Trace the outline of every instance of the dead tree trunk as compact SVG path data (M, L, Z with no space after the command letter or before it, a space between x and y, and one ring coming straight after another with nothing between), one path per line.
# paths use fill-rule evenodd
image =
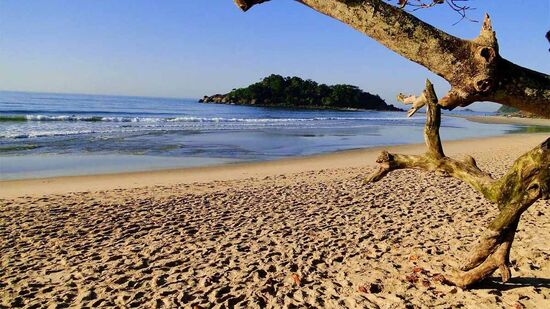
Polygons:
M481 280L492 274L498 268L505 283L510 278L509 259L510 250L519 221L523 212L538 199L548 199L550 195L550 138L537 147L518 158L508 172L501 179L494 179L478 167L471 156L462 162L445 156L439 136L440 118L440 108L432 85L428 80L423 95L427 109L427 117L424 133L428 151L423 155L412 155L392 154L385 151L381 154L377 161L380 165L379 170L366 179L367 182L376 182L392 171L397 169L412 168L421 169L461 179L483 194L489 201L497 203L500 212L490 224L482 235L462 267L463 272L448 276L447 280L458 286L465 287Z
M381 0L295 0L313 9L341 21L372 38L398 54L425 67L449 82L452 87L448 94L440 100L439 105L446 109L452 109L459 106L466 106L477 101L492 101L545 117L550 119L550 76L513 64L500 56L495 32L494 32L487 14L479 36L471 40L464 40L448 34L424 22L410 14ZM270 0L234 0L241 9L247 10L254 5L269 1Z

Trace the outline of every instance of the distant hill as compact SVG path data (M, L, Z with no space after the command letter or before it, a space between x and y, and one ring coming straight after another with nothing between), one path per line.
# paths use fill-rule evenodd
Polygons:
M246 105L277 107L306 108L319 109L343 109L347 108L377 110L384 111L402 111L400 109L388 104L381 98L377 95L371 94L360 89L356 86L343 84L333 85L320 84L311 80L304 80L298 77L285 77L278 75L270 75L259 82L244 88L235 89L226 94L218 94L205 97L198 102L205 103L216 103Z

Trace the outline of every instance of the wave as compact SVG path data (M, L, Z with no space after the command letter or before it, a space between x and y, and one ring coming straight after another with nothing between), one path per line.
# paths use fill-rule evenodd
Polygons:
M300 118L251 118L207 117L184 116L180 117L107 117L91 115L5 115L0 115L0 124L4 123L8 126L0 131L0 138L17 139L93 134L127 133L134 132L172 131L187 130L238 129L262 127L270 127L301 128L343 126L351 128L357 125L384 125L382 124L400 125L412 120L420 120L416 118L394 117L322 117ZM41 122L54 122L58 124L54 126L42 125ZM80 126L76 124L82 122Z
M166 118L148 117L113 117L91 116L61 115L57 116L41 115L14 115L0 116L0 122L44 122L48 121L81 122L200 122L221 123L225 122L232 123L268 123L291 122L318 121L369 121L404 121L416 119L417 118L391 117L323 117L301 118L235 118L213 117L197 117L191 116Z
M24 132L17 132L19 131L11 132L6 132L0 133L0 138L18 139L35 138L45 137L68 136L90 134L103 134L122 133L126 133L159 131L169 131L164 128L160 127L159 128L147 129L148 130L138 129L111 130L93 130L89 129L75 130L54 130L38 131L32 130Z
M98 133L92 130L76 130L74 131L33 131L24 133L16 132L7 132L3 134L0 134L0 138L20 139L33 138L42 137L65 136L76 135Z
M77 122L153 122L162 121L163 118L131 117L113 117L91 116L59 115L61 116L35 115L10 115L8 116L0 116L0 122L29 122L33 121L40 122L52 121Z

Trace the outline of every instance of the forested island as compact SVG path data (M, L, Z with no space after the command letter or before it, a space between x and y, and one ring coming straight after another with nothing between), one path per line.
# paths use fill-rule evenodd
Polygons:
M319 109L345 109L349 108L358 109L364 109L386 111L402 111L402 110L386 103L383 99L376 95L371 94L360 89L356 86L343 84L332 85L320 84L311 80L307 80L297 77L285 77L273 74L265 78L261 81L244 88L233 89L232 91L226 94L217 94L210 96L206 96L198 102L205 103L214 103L276 107L304 108Z

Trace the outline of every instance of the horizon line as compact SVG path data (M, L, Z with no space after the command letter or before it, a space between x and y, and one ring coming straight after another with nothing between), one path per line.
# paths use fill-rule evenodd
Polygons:
M104 96L119 97L140 98L163 99L174 99L193 100L197 100L201 98L195 97L167 96L145 95L139 95L119 94L97 93L72 92L45 91L13 90L0 89L0 92L24 93L45 94L68 95L74 95L97 96Z

